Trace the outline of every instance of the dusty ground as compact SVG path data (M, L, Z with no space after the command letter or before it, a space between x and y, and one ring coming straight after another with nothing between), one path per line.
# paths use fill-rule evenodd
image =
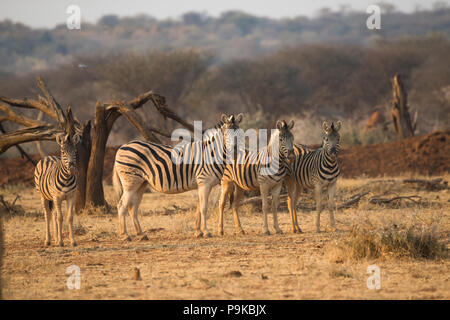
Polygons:
M177 195L145 194L141 208L140 221L150 240L123 242L117 238L117 216L100 212L76 216L78 248L43 247L44 221L36 192L30 187L7 186L0 191L8 201L13 201L18 193L22 197L16 201L24 208L25 214L10 216L5 219L5 253L1 274L4 286L3 294L6 299L450 299L450 264L448 259L427 260L404 257L370 260L335 262L331 257L335 243L347 236L352 225L366 223L377 225L393 222L399 224L418 224L429 227L435 225L438 236L449 246L450 229L449 190L426 191L392 182L366 179L350 180L340 179L337 200L338 205L360 190L371 190L370 194L355 207L338 211L336 217L339 230L333 233L328 227L328 212L322 213L322 234L314 233L314 212L304 210L298 215L304 234L290 234L288 211L283 207L279 216L284 235L262 236L262 217L258 210L247 205L242 209L241 222L248 235L235 236L231 212L227 210L225 216L225 237L216 236L216 212L211 212L207 223L214 236L208 239L193 239L193 209L196 199L196 192ZM378 206L367 203L367 197L377 195L392 196L399 195L421 195L420 205L405 201L392 206ZM381 268L381 290L369 290L366 285L368 266L374 264ZM66 270L72 264L81 268L81 290L68 290ZM140 269L142 280L133 280L135 267ZM111 186L106 186L106 195L112 194ZM308 198L303 198L301 203L312 204ZM64 238L67 246L67 226ZM218 190L211 196L216 199Z

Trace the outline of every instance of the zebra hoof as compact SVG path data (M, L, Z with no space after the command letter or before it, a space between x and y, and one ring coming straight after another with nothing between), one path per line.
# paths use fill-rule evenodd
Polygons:
M195 237L197 238L201 238L203 235L204 234L200 231L198 231L195 233Z
M63 247L64 247L64 243L62 241L58 243L58 246Z
M211 238L211 233L209 232L205 232L203 235L204 238Z
M122 241L131 241L131 239L129 235L126 235L122 237Z
M75 242L72 242L71 245L73 247L75 247L79 245Z
M265 235L269 236L270 234L270 232L269 231L265 231L264 234Z
M148 235L143 234L145 235L142 235L139 239L139 241L145 241L149 240L147 236Z
M50 247L50 242L51 241L47 240L44 242L44 246L48 247L49 245Z
M239 235L245 235L245 231L241 229L242 230L240 230L236 233Z
M218 233L218 236L223 236L224 234L224 232L222 231L218 231L217 235Z
M282 230L280 229L281 230L276 230L276 234L283 234Z

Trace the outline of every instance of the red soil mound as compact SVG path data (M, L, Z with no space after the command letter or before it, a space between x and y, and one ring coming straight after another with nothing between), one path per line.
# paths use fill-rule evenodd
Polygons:
M416 173L426 175L438 175L450 172L450 130L434 132L424 136L411 138L391 143L359 146L343 149L340 154L339 159L342 171L342 176L349 178L363 176L371 177L384 176L398 176L407 173ZM0 186L21 183L27 185L33 185L34 166L25 159L18 158L14 159L0 159ZM111 183L112 166L117 148L108 148L105 155L104 178L107 183ZM40 156L34 155L33 159L38 160Z
M378 144L361 146L357 146L343 150L339 157L342 170L342 175L346 177L355 177L363 175L369 177L384 176L397 176L406 173L416 173L426 175L437 175L450 172L450 131L443 132L434 132L421 137L415 137L385 144Z

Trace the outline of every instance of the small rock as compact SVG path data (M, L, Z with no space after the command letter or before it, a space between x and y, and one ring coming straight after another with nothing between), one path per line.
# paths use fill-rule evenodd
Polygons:
M228 277L241 277L242 275L243 274L239 271L231 271L227 273L223 276Z
M136 268L134 268L133 280L138 280L138 281L142 280L140 273L140 272L139 268L134 267Z

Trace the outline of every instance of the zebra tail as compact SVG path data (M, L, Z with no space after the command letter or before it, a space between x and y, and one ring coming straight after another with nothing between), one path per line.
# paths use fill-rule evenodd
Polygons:
M113 173L112 178L113 188L118 198L118 200L119 202L121 198L123 193L123 190L121 182L115 167L114 165L113 169Z
M49 209L51 213L54 207L53 201L49 201Z

